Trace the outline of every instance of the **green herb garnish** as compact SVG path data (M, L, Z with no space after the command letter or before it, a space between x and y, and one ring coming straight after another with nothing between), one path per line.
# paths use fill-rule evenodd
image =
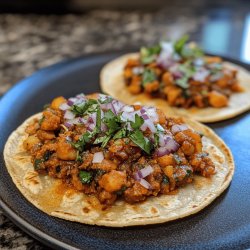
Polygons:
M161 47L158 43L158 45L152 47L146 48L147 47L142 47L140 51L140 59L143 64L148 64L152 62L156 59L156 56L160 53L161 49Z
M40 170L41 168L41 166L44 161L43 159L35 159L34 164L34 169L36 170Z
M166 185L169 184L169 178L165 175L164 174L162 181L162 183Z
M129 137L133 142L148 154L150 154L151 149L152 151L153 146L149 140L147 139L149 138L144 137L143 133L139 130L136 130L130 134Z
M79 172L79 176L80 180L83 184L87 184L91 183L93 174L91 172L83 171L82 170Z
M143 72L142 77L142 83L144 87L145 85L154 81L158 78L157 77L155 73L152 69L147 69Z
M189 39L189 36L187 35L182 36L179 40L178 40L175 42L174 47L175 51L180 54L184 46Z
M41 125L45 118L43 115L42 118L38 121L40 122L38 122L40 126L41 126Z
M135 114L135 122L132 122L131 120L130 124L131 126L134 130L139 129L140 129L140 128L144 122L144 119L137 114Z

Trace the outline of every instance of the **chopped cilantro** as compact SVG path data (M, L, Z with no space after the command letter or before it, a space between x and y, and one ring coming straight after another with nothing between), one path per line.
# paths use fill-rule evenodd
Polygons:
M144 122L144 119L140 116L137 114L135 114L135 122L130 121L132 122L130 122L131 127L135 130L140 128Z
M117 132L116 133L113 138L114 139L120 139L126 137L127 133L127 130L124 128L123 128Z
M96 113L96 130L99 132L101 129L101 111L100 107L98 107Z
M162 181L162 183L166 185L169 184L169 178L165 175L164 174Z
M41 164L45 161L42 159L35 159L34 164L34 169L36 170L40 170L41 168Z
M184 78L177 79L175 82L175 84L183 89L185 89L189 88L188 78L186 77L182 77Z
M75 147L76 149L80 151L80 152L84 150L85 145L91 141L91 140L95 135L96 134L94 130L94 132L91 132L87 131L87 132L83 134L77 142L71 142L71 145Z
M144 87L147 83L150 83L157 79L157 77L155 73L152 69L147 69L143 72L142 79L142 83Z
M175 42L174 47L175 51L180 54L184 46L189 39L189 36L187 35L185 35L183 36Z
M72 112L77 115L84 115L86 113L91 113L95 112L98 105L96 104L98 104L97 100L91 99L90 99L85 102L80 104L73 105L71 109Z
M107 98L103 100L99 99L98 98L99 103L103 104L107 104L112 102L113 98L109 96Z
M41 125L45 118L43 115L42 118L38 121L40 122L38 122L40 126L41 126Z
M48 161L50 157L53 153L52 151L46 150L43 156L44 161Z
M119 197L120 196L124 193L127 188L126 186L122 186L122 188L120 190L116 191L116 193Z
M79 151L77 151L76 161L82 163L83 161Z
M81 170L79 174L80 181L84 184L88 184L91 183L93 174L91 172L83 171Z
M136 130L130 134L129 137L133 142L148 154L150 154L151 149L152 151L153 146L151 142L145 137L144 137L143 133L139 130Z
M174 159L177 164L181 164L182 160L180 156L177 154L173 154Z
M146 48L147 47L142 47L140 51L140 59L143 64L148 64L152 62L156 59L156 56L160 53L161 49L161 47L158 43L158 45L156 45L152 47Z
M120 123L118 119L120 119L110 110L108 110L104 115L103 122L107 125L108 129L108 130L107 134L110 135L117 131L119 128L120 130L120 126L119 122Z
M50 104L48 103L44 105L43 108L44 110L50 107Z
M188 169L187 171L186 169L186 177L190 177L192 175L192 171Z

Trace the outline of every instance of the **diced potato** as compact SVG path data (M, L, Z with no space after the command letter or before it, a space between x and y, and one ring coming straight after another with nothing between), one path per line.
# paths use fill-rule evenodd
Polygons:
M170 165L174 165L175 163L175 159L174 161L173 155L164 155L164 156L157 158L157 160L160 166L163 167Z
M164 170L165 175L170 178L172 178L173 177L174 169L172 165L167 165L169 166L164 167L163 172Z
M160 81L155 81L148 83L144 86L145 92L150 93L151 93L158 90L160 85L159 82Z
M122 186L126 184L126 173L120 171L112 170L112 171L108 173L103 175L99 182L99 185L108 192L114 192L119 190L123 187Z
M166 94L167 98L168 101L170 105L174 105L176 100L181 94L182 90L181 92L181 89L173 86L168 86L164 88L164 93Z
M60 96L61 97L58 97L54 99L53 100L50 107L53 109L57 110L57 108L58 110L61 104L66 102L66 99L64 97Z
M209 103L212 107L219 108L224 107L228 105L228 98L224 95L216 91L211 91L208 95Z
M129 92L131 92L133 94L139 94L141 91L141 81L140 77L136 76L133 76L131 83L128 87Z
M173 83L173 77L171 73L169 72L167 72L163 74L162 79L163 83L165 83L167 85L172 85Z
M35 147L35 145L40 143L40 142L39 138L35 135L32 135L28 137L23 143L24 148L27 150L31 150L34 145Z
M77 153L76 149L73 148L72 145L66 142L62 141L60 141L57 145L57 151L56 149L57 156L59 159L64 160L75 160L77 155Z

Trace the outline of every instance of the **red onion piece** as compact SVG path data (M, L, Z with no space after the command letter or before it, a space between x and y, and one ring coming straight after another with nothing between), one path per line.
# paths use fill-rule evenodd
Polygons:
M160 124L157 124L157 129L162 132L166 131L165 130Z
M148 182L144 179L140 179L139 183L144 187L147 189L152 189L152 187L149 182Z
M71 111L70 110L66 110L65 115L64 113L64 118L70 120L74 119L75 118L75 114Z
M149 165L144 168L139 170L138 172L141 173L138 175L142 177L140 178L143 178L149 175L154 171L152 167Z
M151 107L147 108L147 114L149 117L153 122L157 122L158 120L158 115L155 108L154 107Z
M202 68L200 69L194 74L192 78L196 81L200 82L204 82L209 74L209 71L206 69Z
M148 120L149 118L147 114L142 114L141 116L144 120Z
M134 110L135 109L131 106L127 105L123 107L122 110L122 111L127 112L133 112Z
M67 128L71 128L73 125L70 121L66 121L64 124Z
M167 137L167 140L165 142L165 146L160 146L162 147L157 148L155 152L158 157L165 156L163 155L168 155L168 154L176 152L179 148L180 146L173 138L169 137Z
M189 129L187 125L185 124L180 124L182 125L176 124L171 127L171 131L174 135L175 134L182 131Z
M93 158L92 163L101 163L103 161L104 157L103 152L97 152L96 154L95 152Z
M66 103L62 103L59 107L59 109L65 111L69 109L71 107Z
M148 119L146 120L144 120L144 122L140 129L143 131L146 131L147 128L153 133L157 132L156 131L156 129L154 123L153 124L152 120Z

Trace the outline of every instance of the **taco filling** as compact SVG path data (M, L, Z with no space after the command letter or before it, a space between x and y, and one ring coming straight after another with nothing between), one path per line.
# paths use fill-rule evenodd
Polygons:
M163 42L155 46L146 48L146 47L141 48L139 59L128 59L123 72L123 76L129 92L132 94L146 93L152 97L156 97L164 99L168 101L169 105L178 107L189 108L193 106L200 108L211 107L219 108L228 106L229 98L232 93L244 91L237 79L237 70L230 69L223 66L221 57L211 57L205 56L202 50L194 42L188 42L188 36L184 36L175 42Z
M101 94L97 94L86 96L81 94L73 98L66 99L62 97L56 98L45 108L41 120L36 119L26 127L26 133L29 135L23 143L24 147L32 157L32 162L35 170L40 174L58 178L73 188L86 194L96 196L101 204L112 205L118 198L130 203L145 201L147 197L173 193L178 188L192 182L195 174L197 174L208 178L215 174L215 167L207 152L202 150L202 135L190 128L179 118L168 118L159 109L137 105L126 105L108 96Z

